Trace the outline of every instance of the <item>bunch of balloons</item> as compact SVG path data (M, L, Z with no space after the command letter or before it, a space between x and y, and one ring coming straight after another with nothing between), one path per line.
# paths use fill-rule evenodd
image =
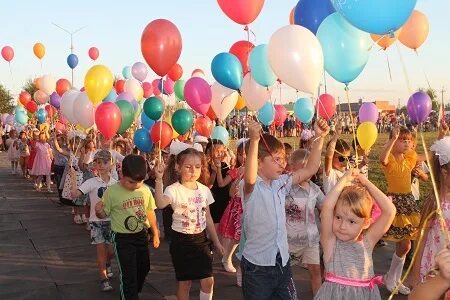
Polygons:
M358 142L360 146L363 150L369 150L373 146L377 139L378 135L378 131L376 125L379 115L377 106L374 103L368 102L362 104L359 110L358 118L360 123L357 129L357 136Z

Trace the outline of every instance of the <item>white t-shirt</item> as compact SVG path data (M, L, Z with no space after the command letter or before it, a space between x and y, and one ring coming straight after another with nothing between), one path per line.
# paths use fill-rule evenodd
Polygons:
M420 200L420 190L419 185L420 179L414 176L412 176L411 189L411 191L416 201L419 200ZM429 169L426 163L425 162L421 162L421 168L424 173L429 173Z
M330 171L329 175L327 177L325 172L324 170L323 183L323 189L325 194L329 193L334 186L335 186L338 181L344 174L343 172L332 168Z
M106 221L110 221L110 218L108 217L104 219L100 219L96 216L95 209L96 204L100 201L104 193L108 187L116 183L118 181L111 176L110 177L109 183L105 183L100 177L94 177L89 179L82 183L78 189L84 194L89 194L90 200L90 214L89 221L92 222Z
M177 182L165 188L164 196L168 197L173 210L173 217L172 228L174 231L186 234L196 234L200 233L206 229L206 207L213 203L214 199L209 189L201 183L197 182L197 190L192 190L187 188L180 183Z

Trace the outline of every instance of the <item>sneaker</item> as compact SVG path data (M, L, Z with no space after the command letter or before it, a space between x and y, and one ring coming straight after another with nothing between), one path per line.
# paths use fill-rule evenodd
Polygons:
M84 213L81 218L82 222L82 224L88 223L89 221L89 220Z
M103 292L107 292L112 290L113 289L108 279L105 279L101 281L100 286L100 290Z
M87 231L90 231L91 229L90 223L88 222L87 221L85 228Z
M376 243L375 247L382 247L387 246L387 244L384 240L380 240Z
M226 272L232 273L236 273L236 267L235 269L231 261L223 261L222 259L222 264Z
M84 223L82 221L82 220L80 215L75 215L74 218L74 223L79 225Z
M409 295L411 291L410 290L410 289L399 282L395 282L391 280L389 280L387 276L384 276L383 280L385 284L387 290L392 293L396 288L399 283L400 285L396 294L399 293L403 295Z
M49 193L53 193L52 189L48 188L47 191Z
M110 264L106 264L106 270L107 276L108 278L112 278L113 276L112 266Z

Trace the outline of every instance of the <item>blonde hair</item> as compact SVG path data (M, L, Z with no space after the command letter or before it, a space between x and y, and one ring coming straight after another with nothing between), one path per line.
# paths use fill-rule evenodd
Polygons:
M307 161L310 154L310 153L308 150L304 149L298 149L291 153L291 154L289 158L289 161L291 165L293 165L299 162L305 162Z
M344 188L339 197L337 201L336 205L339 203L344 206L349 207L350 211L360 218L367 219L371 217L372 208L373 204L373 199L369 193L364 187L352 185Z

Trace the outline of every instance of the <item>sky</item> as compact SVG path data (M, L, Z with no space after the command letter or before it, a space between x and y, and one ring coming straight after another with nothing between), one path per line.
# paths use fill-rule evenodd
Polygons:
M176 0L155 1L149 0L132 0L121 2L101 0L55 1L46 0L34 1L10 1L0 0L0 10L2 14L2 26L0 26L0 48L6 45L13 46L16 55L11 63L11 74L8 63L1 59L0 64L0 82L16 95L27 79L49 73L56 78L70 78L71 71L66 62L66 58L70 52L70 35L53 25L52 22L72 31L84 26L86 27L74 35L74 52L79 58L79 64L75 70L74 86L82 88L85 73L94 64L87 55L88 49L95 45L100 51L100 58L95 62L109 67L115 75L120 75L123 67L144 60L140 48L140 37L145 26L154 19L163 18L170 20L177 26L182 35L183 47L179 62L184 69L183 79L188 79L192 71L197 68L204 70L210 84L214 81L210 68L211 61L215 55L228 50L235 41L248 39L243 26L234 22L223 13L216 0L194 0L190 1ZM387 100L396 105L399 101L402 105L417 88L428 88L427 79L440 96L442 87L449 90L443 95L446 102L450 99L450 46L448 16L450 9L450 2L443 0L418 0L416 8L427 16L430 24L430 32L427 40L418 51L418 55L401 44L392 46L385 52L373 47L369 60L363 72L350 86L350 97L353 102L361 97L364 101ZM288 24L290 10L298 3L294 0L266 0L260 15L250 26L255 35L250 38L255 45L267 43L276 30ZM272 101L287 103L293 101L303 95L284 85L276 88L272 94ZM327 92L344 102L345 96L343 84L337 82L327 75L326 80ZM36 42L42 42L47 49L41 65L31 49ZM148 79L153 79L157 77L151 70ZM389 60L392 78L390 79L387 60ZM401 60L403 60L406 72L403 71Z

